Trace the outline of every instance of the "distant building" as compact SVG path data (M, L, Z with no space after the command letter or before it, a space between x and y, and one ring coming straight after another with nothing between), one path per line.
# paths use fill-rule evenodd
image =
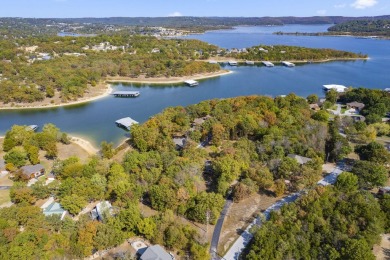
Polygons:
M23 166L21 169L22 174L26 176L27 178L28 179L37 178L45 174L45 168L40 164L36 164L38 165L33 165Z
M294 159L301 165L303 165L313 160L310 158L305 157L294 154L290 154L287 156Z
M142 260L172 260L173 258L170 254L163 249L160 245L155 245L147 248L140 258Z

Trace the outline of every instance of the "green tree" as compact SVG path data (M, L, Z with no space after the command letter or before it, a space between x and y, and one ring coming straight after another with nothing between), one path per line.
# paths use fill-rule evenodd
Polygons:
M360 145L355 148L355 151L359 156L361 160L365 160L382 164L389 162L390 158L390 154L385 148L382 144L376 142L372 142L366 145Z
M307 102L310 104L314 104L318 103L319 99L317 95L313 94L309 95L307 98Z
M108 143L104 141L101 144L101 153L103 158L111 159L115 154L115 149L114 151L113 145L112 143Z
M27 152L25 151L23 147L15 147L11 149L4 157L6 163L11 163L18 168L23 166L26 165L27 156Z
M140 234L142 234L145 238L150 240L151 239L155 236L156 230L156 224L153 218L145 218L139 222L138 223L137 228Z
M317 112L312 115L312 118L315 120L322 122L328 122L329 120L329 114L328 112L324 110L321 110Z
M338 98L338 92L334 89L332 89L326 92L326 100L333 104L335 104Z
M354 260L375 260L375 257L372 252L371 249L365 240L361 239L350 239L346 241L345 245L342 249L342 257L343 259Z
M352 173L348 172L344 172L338 176L337 179L335 186L341 191L349 192L356 191L358 188L358 177Z
M352 169L352 173L354 173L359 179L359 186L363 188L367 188L370 189L374 187L383 186L386 181L388 177L388 173L387 169L383 166L379 164L373 162L365 161L357 161Z
M68 210L70 214L75 215L79 213L87 204L87 203L86 199L75 194L71 194L73 195L69 195L62 198L60 202L64 209Z

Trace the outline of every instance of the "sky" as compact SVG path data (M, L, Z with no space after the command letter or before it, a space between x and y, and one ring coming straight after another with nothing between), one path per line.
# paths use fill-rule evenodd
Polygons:
M229 16L242 17L283 16L326 16L330 15L341 16L373 16L390 14L390 0L157 0L156 0L0 0L0 17L20 17L43 18L105 17L156 17L179 16Z

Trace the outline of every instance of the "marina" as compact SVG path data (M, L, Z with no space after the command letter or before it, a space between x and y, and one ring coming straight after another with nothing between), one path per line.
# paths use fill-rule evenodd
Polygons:
M289 67L295 67L295 64L287 61L283 61L281 62L284 66Z
M186 80L184 83L189 86L192 87L200 85L199 84L199 82L194 80Z
M137 97L141 94L140 93L139 91L116 91L110 94L116 97Z
M138 122L129 117L125 117L127 118L123 118L116 121L115 122L119 128L120 127L125 128L125 129L130 130L131 126L135 124L138 124Z
M266 66L267 67L274 67L274 64L272 62L266 61L262 61L262 64Z

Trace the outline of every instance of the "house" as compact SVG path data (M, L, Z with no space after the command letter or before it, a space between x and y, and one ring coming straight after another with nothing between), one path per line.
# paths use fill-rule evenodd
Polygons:
M38 165L33 165L23 166L21 169L22 174L26 176L28 180L29 179L36 178L45 174L45 168L40 164L36 164Z
M294 154L290 154L287 156L294 159L301 165L303 165L313 160L310 158L305 157Z
M170 254L163 249L160 245L155 245L147 248L140 258L142 260L172 260L173 258Z
M315 111L319 111L320 109L319 105L317 104L310 104L309 106L311 110Z
M107 214L112 215L114 215L114 212L113 207L109 201L102 201L104 202L99 202L91 212L91 215L92 219L102 221L104 220L105 216L107 216Z
M172 139L174 140L173 141L177 150L183 149L185 145L187 140L186 139L185 137L176 137Z
M355 101L353 102L345 104L347 105L348 109L352 109L356 111L356 112L360 112L365 106L363 103L357 102Z
M65 209L63 209L61 205L57 202L55 202L53 197L51 197L45 204L40 207L43 209L43 214L46 216L56 215L60 215L60 219L63 220L67 212Z

